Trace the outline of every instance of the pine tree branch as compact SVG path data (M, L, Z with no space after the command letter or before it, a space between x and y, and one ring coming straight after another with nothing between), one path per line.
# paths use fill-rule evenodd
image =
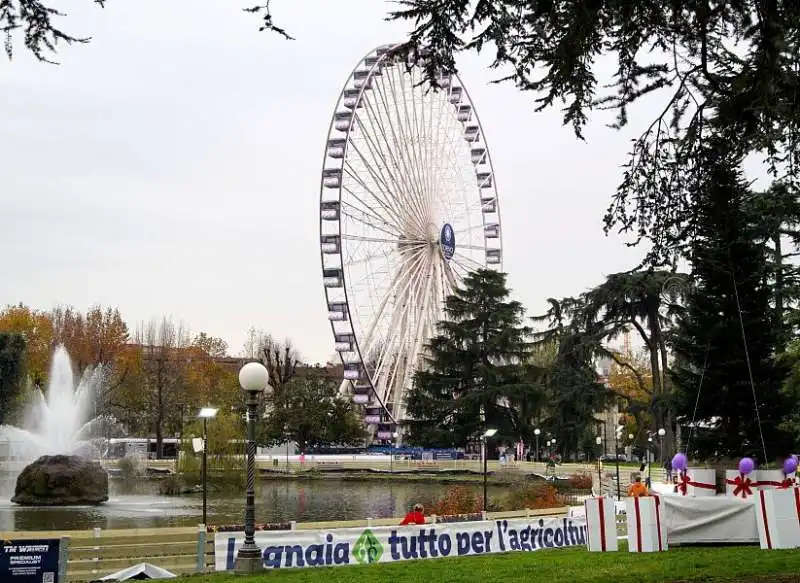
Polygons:
M58 64L47 57L57 52L57 47L59 43L71 44L76 43L84 44L90 42L91 37L79 37L66 32L55 23L56 18L66 16L66 14L52 7L47 0L0 0L0 32L5 35L4 46L7 57L10 61L14 55L13 44L13 35L19 31L23 32L24 45L39 61L51 64ZM97 5L104 8L106 0L91 0Z
M243 9L243 11L253 14L257 14L261 16L262 20L262 24L259 28L259 32L266 31L274 32L287 40L295 40L294 37L290 36L286 30L274 23L270 9L270 0L266 0L263 4L256 5L252 7Z

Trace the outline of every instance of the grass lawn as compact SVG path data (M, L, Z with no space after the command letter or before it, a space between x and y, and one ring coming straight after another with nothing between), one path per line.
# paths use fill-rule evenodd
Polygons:
M623 551L616 553L589 553L584 549L545 550L532 553L511 553L471 557L411 561L363 566L348 566L320 568L289 569L253 576L237 576L229 573L197 575L171 580L177 583L246 583L269 580L285 583L342 583L354 581L361 583L405 583L416 582L437 583L453 582L466 583L475 582L528 583L532 580L581 582L663 582L672 581L777 582L800 581L800 554L796 551L762 551L756 546L739 547L674 548L665 553L636 554Z

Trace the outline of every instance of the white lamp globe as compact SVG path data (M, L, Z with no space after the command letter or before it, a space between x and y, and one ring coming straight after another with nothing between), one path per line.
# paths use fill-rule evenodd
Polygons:
M250 392L262 392L267 388L269 380L269 373L265 366L258 362L251 362L244 365L239 372L239 382L243 390Z
M664 428L660 428L657 433L658 433L659 436L662 437L664 436L666 432Z

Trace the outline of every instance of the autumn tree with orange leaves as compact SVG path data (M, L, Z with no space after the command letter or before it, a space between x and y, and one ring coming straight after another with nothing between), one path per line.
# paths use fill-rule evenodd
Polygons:
M33 384L41 386L45 384L48 374L51 355L54 345L54 341L52 320L49 313L33 309L20 303L16 305L9 305L0 311L0 332L15 333L21 335L25 341L24 367Z

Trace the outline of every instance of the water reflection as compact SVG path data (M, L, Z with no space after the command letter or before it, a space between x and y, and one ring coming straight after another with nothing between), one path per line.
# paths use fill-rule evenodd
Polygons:
M312 482L288 481L270 481L261 483L257 494L256 518L258 522L275 522L295 520L299 522L402 516L416 501L428 505L442 494L447 487L443 484L368 482L321 480ZM20 507L11 503L7 497L0 498L0 531L43 530L84 530L98 527L103 529L172 526L194 526L200 522L202 513L202 501L199 495L168 497L157 495L157 483L144 482L133 487L113 489L109 502L101 506L88 506L53 508ZM208 503L209 524L227 524L243 522L244 493L223 493L209 492ZM498 488L492 488L491 495L497 495L503 492ZM481 487L477 484L469 487L479 492Z

